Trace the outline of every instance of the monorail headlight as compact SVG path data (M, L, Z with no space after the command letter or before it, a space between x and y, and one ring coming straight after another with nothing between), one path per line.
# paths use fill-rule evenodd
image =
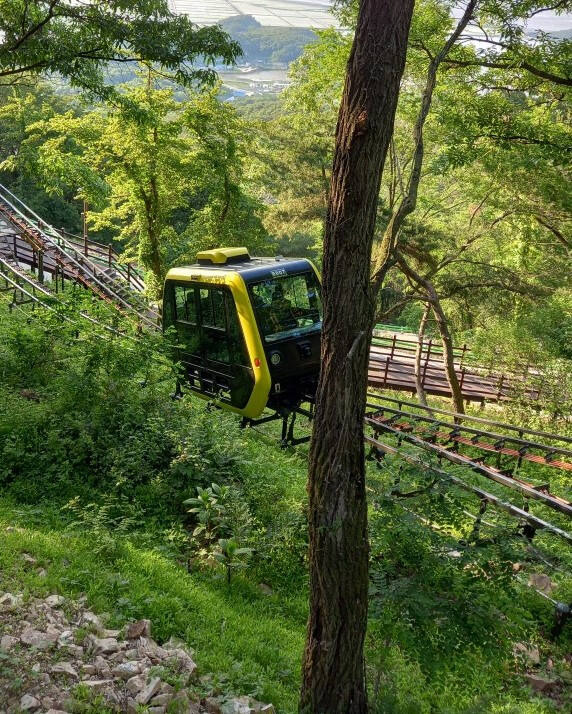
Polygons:
M271 353L270 358L271 363L275 366L279 365L282 359L282 357L280 353L276 351L275 351Z

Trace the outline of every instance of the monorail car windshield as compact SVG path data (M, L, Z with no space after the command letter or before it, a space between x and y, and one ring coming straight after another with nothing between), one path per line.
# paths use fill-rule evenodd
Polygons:
M183 368L186 382L192 391L248 418L256 418L268 406L282 412L294 409L314 393L319 372L322 313L319 277L312 263L305 259L251 258L245 248L220 249L198 253L198 264L171 269L166 276L163 301L163 329L174 327L177 334L177 357Z

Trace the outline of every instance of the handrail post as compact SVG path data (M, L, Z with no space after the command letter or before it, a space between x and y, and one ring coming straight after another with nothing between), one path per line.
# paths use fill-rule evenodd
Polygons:
M83 229L84 249L84 253L87 258L88 254L88 242L87 219L87 203L84 199L83 204L83 214L82 212L83 220Z
M396 339L397 335L394 333L393 335L391 351L391 359L393 359L394 355L395 347L396 343Z
M108 255L109 267L112 267L112 247L110 243L108 250Z
M502 395L502 390L505 376L503 372L500 377L497 395L497 401L500 401L500 399Z
M386 356L386 362L384 376L384 386L388 385L387 384L387 379L388 373L390 356Z
M127 274L128 286L130 286L131 282L131 264L130 261L127 265Z

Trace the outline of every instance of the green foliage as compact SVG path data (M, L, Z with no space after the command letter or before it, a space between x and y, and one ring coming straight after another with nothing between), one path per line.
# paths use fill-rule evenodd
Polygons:
M221 21L220 25L241 47L244 61L254 64L260 63L286 66L300 55L304 47L315 39L315 35L311 30L304 28L262 26L252 15L240 15L227 18Z
M79 4L65 0L46 0L30 3L19 0L3 0L0 21L0 81L35 74L61 74L74 86L87 91L91 94L125 104L125 98L105 82L105 69L109 61L127 62L146 61L172 73L174 80L187 86L199 81L213 82L215 75L210 67L219 59L230 65L240 53L240 49L218 26L198 28L185 16L174 16L166 0L109 0L104 3ZM194 62L204 62L205 67L193 68Z
M217 100L216 92L191 91L184 102L175 100L173 89L155 88L156 76L148 69L146 82L124 88L122 96L129 101L129 107L98 109L79 115L70 111L31 123L22 154L4 162L4 168L21 168L39 175L47 191L55 195L75 194L89 203L89 223L95 230L111 232L125 247L125 259L136 259L147 271L149 292L160 296L165 271L170 265L194 261L197 250L223 245L246 245L255 252L266 237L260 219L261 205L244 190L242 167L250 142L246 126L230 106ZM133 114L131 107L138 107L137 116Z
M110 626L122 626L127 619L150 617L158 641L178 636L195 649L201 673L213 672L212 682L221 692L250 693L286 712L296 711L299 683L299 665L307 613L307 528L304 451L289 453L271 445L251 429L240 430L235 419L195 399L171 400L172 372L161 358L161 341L101 340L93 326L68 325L42 311L11 314L1 306L0 339L4 369L0 376L0 475L3 493L0 503L0 565L7 590L30 592L86 593L90 607L111 614ZM512 563L526 559L520 541L513 538L514 523L476 535L465 513L475 505L416 469L401 469L389 460L386 468L369 471L372 578L366 661L372 711L413 712L526 711L532 714L551 711L544 700L531 700L528 689L515 685L512 645L516 640L535 641L558 662L569 644L567 634L558 648L542 638L551 625L551 611L534 594L526 595L512 578ZM22 563L21 552L31 553L48 573L44 578ZM390 492L420 489L421 495L403 500ZM441 529L428 528L410 510ZM568 591L561 585L556 597L566 598ZM69 313L78 311L73 299Z
M215 559L225 567L227 583L230 586L232 571L241 567L245 567L245 562L241 559L251 555L253 551L252 548L240 547L238 542L235 538L223 539L218 539L218 546L214 553Z

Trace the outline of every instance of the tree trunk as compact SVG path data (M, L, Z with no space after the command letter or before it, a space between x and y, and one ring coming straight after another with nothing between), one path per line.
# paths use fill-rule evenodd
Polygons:
M431 300L431 304L433 312L436 318L443 346L443 361L447 379L451 392L454 411L463 414L464 410L462 391L455 371L453 345L452 338L448 326L448 322L434 287Z
M402 255L397 256L397 262L402 272L411 280L415 282L422 287L426 294L429 303L437 321L443 346L443 361L447 379L452 396L454 410L462 414L464 411L462 394L458 379L454 367L454 361L453 344L446 317L442 308L436 289L431 281L423 277L406 262Z
M372 277L374 287L378 288L381 284L387 271L386 266L390 256L396 245L397 237L406 219L416 208L418 191L421 179L421 175L424 158L424 126L431 107L434 92L436 85L439 67L461 35L473 16L478 0L469 0L463 14L454 30L438 53L432 57L427 71L426 82L422 97L420 108L413 131L414 144L415 148L412 159L412 166L405 191L399 204L393 211L377 251Z
M322 362L309 464L310 609L304 658L300 712L316 714L360 714L367 711L363 649L367 618L368 572L368 547L363 432L367 382L368 356L376 304L370 291L370 261L382 168L392 132L400 80L404 65L413 0L362 0L336 129L336 143L324 236Z
M425 305L418 332L418 341L415 358L415 365L414 369L417 395L419 403L425 406L427 406L426 394L423 383L423 379L421 363L424 341L424 336L428 320L429 314L431 310L431 306L428 301Z

